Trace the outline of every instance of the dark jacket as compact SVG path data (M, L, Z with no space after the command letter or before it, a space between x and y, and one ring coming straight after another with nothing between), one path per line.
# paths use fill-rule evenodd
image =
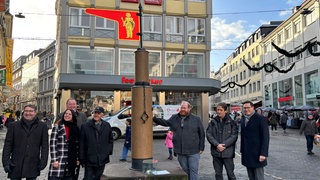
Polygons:
M304 133L304 135L308 135L315 136L313 135L317 134L317 130L316 123L313 119L308 119L308 118L302 122L300 128L299 132L301 135L303 131Z
M40 170L42 170L46 167L48 159L48 153L49 149L48 140L48 134L47 125L36 118L32 125L30 131L27 127L22 117L22 120L14 122L10 124L8 129L3 150L3 155L2 159L3 167L10 165L12 171L8 173L8 178L18 178L25 177L29 178L32 177L36 177L40 175Z
M235 144L237 140L238 136L238 132L236 123L227 115L223 118L222 122L220 122L220 118L217 116L212 120L210 122L208 126L206 131L206 135L207 139L211 145L211 152L212 156L220 158L234 158L235 156ZM217 149L218 144L225 144L226 149L222 152L218 152Z
M199 117L194 115L190 113L190 114L186 116L183 123L183 127L181 127L181 122L182 118L181 118L180 114L175 114L171 116L168 120L166 120L159 118L154 117L153 120L156 123L163 126L169 126L171 131L173 132L173 136L174 152L178 154L187 155L196 154L200 152L200 151L204 151L205 143L205 134L203 126L201 121Z
M267 122L266 122L264 117L256 113L254 113L250 118L248 124L247 122L247 126L245 126L245 120L244 116L242 119L241 126L241 144L240 151L242 154L242 164L247 167L253 168L257 168L266 166L267 164L267 160L263 161L264 162L259 162L259 156L262 155L266 157L268 156L269 144L269 130Z
M98 130L95 124L95 120L90 120L81 126L80 149L80 163L86 166L92 166L96 167L105 165L105 164L110 162L109 157L109 155L112 155L113 149L113 140L112 131L111 127L109 123L101 120L101 126L100 130Z
M131 126L127 126L126 129L125 139L124 146L128 147L126 148L131 148Z

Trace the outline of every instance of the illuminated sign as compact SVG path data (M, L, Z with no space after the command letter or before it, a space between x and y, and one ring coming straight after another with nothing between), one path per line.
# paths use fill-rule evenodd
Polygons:
M103 18L106 18L117 22L118 26L118 36L119 40L140 40L140 36L138 34L140 31L140 20L138 15L138 12L134 11L111 10L92 8L86 8L85 11L88 14L96 16Z
M121 80L121 83L124 84L134 84L135 81L134 78L130 78L123 76ZM161 85L163 82L163 80L161 79L150 78L149 81L150 84L153 85Z

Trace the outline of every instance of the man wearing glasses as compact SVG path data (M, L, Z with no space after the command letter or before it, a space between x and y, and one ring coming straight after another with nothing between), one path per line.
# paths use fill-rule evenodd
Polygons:
M49 148L48 139L48 132L47 125L39 120L36 116L36 107L33 105L26 105L24 108L23 115L22 119L9 124L8 130L6 135L5 142L3 149L2 163L6 173L8 173L8 177L12 180L21 180L21 178L26 178L26 180L34 180L40 175L40 171L44 169L47 164Z
M269 131L268 124L264 117L255 112L253 103L251 101L247 101L243 103L243 108L244 116L241 122L241 144L240 151L242 156L241 160L243 165L246 166L249 180L264 180L264 168L267 164L267 160L269 145Z
M181 167L187 174L189 180L198 180L198 171L200 155L204 150L205 145L205 135L204 128L201 121L199 117L191 113L190 114L191 107L190 103L186 101L182 101L179 113L173 115L167 120L159 118L153 117L153 121L158 124L164 126L169 126L173 134L174 153L177 154L179 163ZM156 113L154 110L154 114Z

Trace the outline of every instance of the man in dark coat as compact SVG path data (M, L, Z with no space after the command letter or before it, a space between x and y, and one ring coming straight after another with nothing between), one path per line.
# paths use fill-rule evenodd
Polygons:
M104 109L101 107L95 107L94 112L93 119L89 121L82 125L81 129L80 146L80 163L85 167L85 171L84 180L99 180L103 173L106 164L110 162L109 157L113 151L113 138L111 126L108 122L102 121L102 117L104 113Z
M254 106L252 102L248 101L243 103L243 108L244 116L241 123L241 145L240 150L242 157L242 163L247 169L248 176L250 180L264 180L264 168L267 164L268 151L269 147L269 130L268 125L264 117L258 114L254 110Z
M2 163L5 170L8 174L8 178L13 179L18 179L25 178L28 180L34 180L40 175L40 171L46 167L48 159L49 144L48 143L48 130L46 124L40 121L36 116L36 107L33 105L27 105L24 107L23 116L21 121L16 121L10 124L6 135L5 142L3 149Z
M190 103L186 101L182 101L179 113L173 115L167 120L160 118L153 117L153 121L158 124L164 126L169 126L173 134L174 153L178 155L178 159L179 163L182 168L188 175L189 180L198 180L198 171L200 156L204 150L205 144L205 134L201 119L197 116L191 113L190 114L191 107ZM155 115L157 113L154 111Z
M217 106L216 111L218 115L211 120L206 131L207 139L211 145L211 154L213 158L213 165L215 172L215 180L223 180L223 165L225 167L227 174L229 180L236 180L236 177L234 173L234 163L233 159L235 156L235 146L238 136L237 125L235 121L231 119L227 112L227 103L219 103Z
M78 127L81 128L81 125L85 123L87 120L87 116L82 112L77 110L77 103L75 99L71 98L69 98L66 102L66 106L67 108L65 109L69 109L75 111L76 114L77 124ZM62 119L63 115L63 111L62 113L58 114L56 120L56 121Z

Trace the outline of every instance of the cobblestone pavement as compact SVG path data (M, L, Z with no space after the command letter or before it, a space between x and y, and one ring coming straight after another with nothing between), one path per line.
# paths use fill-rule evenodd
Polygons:
M306 141L304 136L300 136L297 129L289 129L287 134L284 136L281 129L276 132L270 131L270 144L268 161L268 165L265 169L265 180L318 180L320 176L320 172L319 168L320 162L320 147L314 147L315 155L307 155L306 148ZM210 152L210 146L206 140L206 147L204 153L201 155L199 171L199 180L214 180L214 172L212 164L212 158ZM154 137L153 148L154 159L158 159L159 163L164 162L171 162L172 166L180 167L175 157L172 161L167 159L168 155L168 152L164 145L164 137ZM123 139L115 141L113 154L111 157L111 162L107 164L104 173L107 174L109 169L113 164L128 163L130 168L131 161L124 162L120 162L119 159L122 149ZM238 180L247 180L246 168L241 165L241 160L239 150L240 135L237 143L236 156L234 160L235 164L235 173ZM0 148L4 147L3 146L6 130L3 128L0 132ZM45 170L42 171L40 177L38 177L39 180L43 180L47 179L48 165ZM0 163L0 180L6 179L7 175L3 171L2 163ZM83 169L80 170L80 180L83 176ZM227 179L226 173L224 178ZM126 168L128 164L124 164ZM130 153L128 158L130 160ZM2 156L2 150L1 152L1 158Z

